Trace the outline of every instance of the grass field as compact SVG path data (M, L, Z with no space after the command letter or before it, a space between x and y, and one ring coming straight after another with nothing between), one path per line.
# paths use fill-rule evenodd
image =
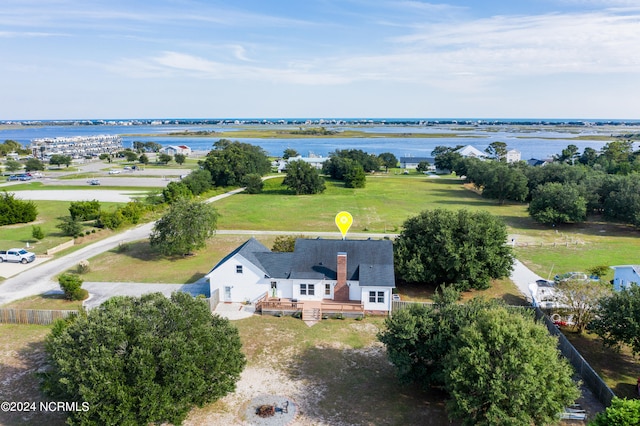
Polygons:
M28 242L30 246L30 250L38 255L43 254L49 249L69 240L70 237L64 236L56 226L60 222L59 217L69 216L69 207L70 203L66 201L33 201L37 208L38 214L36 221L28 224L19 224L3 226L0 235L0 247L4 248L17 247L24 247ZM41 227L45 235L44 239L38 241L32 237L32 229L34 225ZM103 210L110 211L116 208L120 204L116 203L101 203ZM106 230L95 230L98 236L105 237L112 234L112 231ZM89 230L96 229L88 225L84 229ZM86 240L95 239L95 236Z
M617 225L597 222L576 226L567 226L557 229L538 225L528 217L525 204L501 204L484 199L474 192L467 189L456 179L447 178L435 179L417 175L368 177L366 189L345 189L340 182L329 181L325 194L310 196L294 196L282 187L280 178L265 180L265 192L255 195L241 194L218 201L215 205L220 213L219 229L272 230L308 232L321 231L338 232L334 222L335 214L343 209L351 212L355 220L350 232L398 233L406 219L425 209L437 208L485 210L504 219L511 236L517 240L516 256L536 272L544 277L558 273L583 270L596 265L627 264L637 262L636 253L640 251L639 231ZM138 282L191 282L203 276L221 258L244 241L249 236L215 236L205 248L189 258L165 258L150 251L147 242L131 243L126 253L108 252L92 260L92 271L87 276L87 281L120 280ZM269 248L273 239L260 237Z
M368 177L366 188L362 189L345 188L343 182L328 180L326 192L318 195L295 195L281 185L281 177L265 181L264 193L254 195L242 194L219 201L216 206L221 214L219 229L252 229L337 231L334 221L336 213L343 210L349 211L354 219L350 232L398 232L405 220L423 210L437 207L451 209L466 208L472 210L484 209L504 219L507 223L518 227L530 222L524 206L519 204L509 205L499 205L490 200L485 200L462 186L458 178L429 178L423 175L389 175L382 174Z

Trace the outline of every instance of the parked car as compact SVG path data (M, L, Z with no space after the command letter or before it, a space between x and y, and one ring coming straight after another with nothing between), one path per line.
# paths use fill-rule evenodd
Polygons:
M92 179L87 182L91 185L100 185L100 181L97 179Z
M393 299L391 300L396 301L401 301L401 298L399 294L393 294L392 297Z
M10 181L15 181L19 180L19 177L16 175L10 175L8 179Z
M35 254L24 249L14 248L7 250L0 250L0 262L17 262L25 264L29 263L34 261L36 257Z
M32 176L29 174L22 174L17 176L20 181L28 181L32 179Z
M109 170L109 172L107 173L112 174L120 174L120 171L118 170Z

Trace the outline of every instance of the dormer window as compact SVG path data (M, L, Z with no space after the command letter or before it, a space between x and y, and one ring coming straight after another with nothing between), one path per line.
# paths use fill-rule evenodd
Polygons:
M243 272L243 266L241 265L236 265L236 273L238 274L242 274Z

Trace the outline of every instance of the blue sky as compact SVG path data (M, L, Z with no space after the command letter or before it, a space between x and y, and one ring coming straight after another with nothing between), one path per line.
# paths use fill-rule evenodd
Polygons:
M0 6L0 119L154 118L282 117L533 118L593 118L640 119L640 5L638 0L453 0L440 2L380 0L153 0L3 0Z

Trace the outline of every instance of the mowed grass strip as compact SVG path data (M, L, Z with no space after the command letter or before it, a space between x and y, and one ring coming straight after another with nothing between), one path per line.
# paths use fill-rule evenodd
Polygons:
M353 215L353 223L350 232L398 232L406 219L426 209L441 208L454 209L485 210L504 219L507 223L529 221L525 206L521 204L510 204L500 205L493 201L484 199L477 194L464 188L458 178L430 178L423 175L386 175L382 174L367 177L366 188L358 189L345 188L342 181L327 180L327 190L321 194L296 196L282 185L282 177L266 180L263 194L242 194L215 202L220 214L219 229L246 229L324 231L337 231L334 221L335 215L344 209Z

